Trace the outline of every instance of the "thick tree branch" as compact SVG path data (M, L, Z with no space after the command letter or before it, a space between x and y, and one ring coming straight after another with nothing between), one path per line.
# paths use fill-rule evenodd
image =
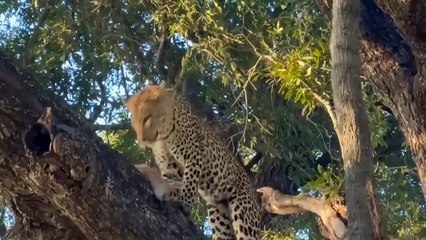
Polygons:
M13 198L11 202L12 209L14 209L17 216L15 220L15 225L7 232L6 239L12 240L31 239L67 239L71 240L86 239L82 232L78 229L74 223L64 216L60 216L60 209L52 207L52 205L48 204L43 198L34 194L20 194ZM25 223L30 220L31 224Z
M348 238L353 239L383 239L383 227L378 209L375 195L373 171L373 162L371 150L371 140L367 115L362 97L361 80L361 59L359 51L360 45L360 1L343 0L333 2L332 13L332 30L330 40L331 64L331 79L336 118L335 130L338 136L345 173L345 195L349 212L347 220L351 223L348 227Z
M397 1L393 1L377 0L377 4L385 11L391 16L396 25L404 34L407 38L409 42L415 43L416 46L419 42L424 48L426 45L424 42L426 39L426 2L417 0ZM422 48L422 51L425 51L426 49Z
M347 228L348 224L347 217L347 210L346 206L337 204L332 204L326 200L296 195L289 195L283 194L278 191L270 187L260 187L257 191L261 193L261 203L264 210L270 213L282 215L286 215L298 213L304 213L309 212L317 215L320 219L320 224L322 224L326 232L322 234L328 238L334 240L347 239ZM383 239L393 240L397 240L397 238L387 236Z
M426 198L426 103L426 57L425 24L426 14L424 10L426 7L423 1L414 0L404 1L385 1L361 0L361 33L362 39L361 44L362 68L367 80L371 82L375 90L382 98L384 102L393 112L403 133L409 144L423 188L423 192ZM332 0L316 0L321 10L330 18L331 15Z
M1 191L12 197L12 209L24 225L21 231L15 231L12 239L32 239L24 236L33 236L34 225L27 225L34 222L58 230L50 232L58 234L63 231L61 239L65 239L65 229L74 229L72 236L82 236L87 239L196 239L202 238L191 221L178 210L167 203L159 203L153 195L149 185L139 172L116 152L109 149L95 133L90 130L90 125L80 117L76 116L63 100L42 89L30 75L18 67L0 52L0 175ZM55 220L50 222L42 216L50 214ZM55 239L42 234L43 239ZM33 209L37 209L37 215ZM25 129L29 130L24 134Z
M281 194L280 192L269 187L263 187L256 190L262 194L261 199L263 208L268 212L281 215L310 212L315 214L320 217L321 221L328 233L331 239L336 240L341 239L345 239L347 231L347 211L345 206L337 205L331 205L328 201L324 200L301 196L297 196Z

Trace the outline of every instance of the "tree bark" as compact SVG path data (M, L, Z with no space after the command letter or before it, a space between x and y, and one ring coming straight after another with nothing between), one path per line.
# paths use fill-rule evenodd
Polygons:
M283 194L276 190L270 187L262 187L256 190L261 193L261 202L263 207L267 212L275 214L284 215L299 213L312 213L318 216L319 220L318 222L322 235L328 239L335 240L342 240L347 239L347 229L348 225L347 216L347 208L343 205L335 203L330 203L328 200L312 198L304 196L300 196ZM386 236L385 240L400 240L392 236Z
M362 68L365 76L372 84L385 103L392 111L396 118L409 146L416 165L424 196L426 197L426 70L426 3L418 0L398 1L387 1L361 0L361 32L362 40L361 44ZM321 9L327 16L331 16L330 11L332 4L332 0L316 0Z
M118 153L108 148L83 119L75 114L65 102L42 88L31 76L0 52L0 176L0 191L9 198L13 210L17 218L16 226L8 233L8 239L162 239L203 239L202 235L190 220L176 207L156 200L149 185L139 172Z
M360 4L359 0L339 0L333 2L332 15L332 28L330 44L331 56L331 78L336 117L336 130L339 139L345 171L345 185L346 201L348 209L348 239L383 239L383 233L380 220L380 215L377 214L377 205L374 195L374 183L370 135L367 116L361 93L361 62L359 50L360 43L359 36Z
M342 240L346 239L347 229L347 211L346 206L340 205L333 205L326 200L318 199L302 196L282 194L277 190L270 187L263 187L256 190L261 193L262 193L261 202L264 209L269 212L275 214L285 215L297 213L304 213L308 212L316 214L320 218L320 222L326 231L321 233L328 239L335 240Z

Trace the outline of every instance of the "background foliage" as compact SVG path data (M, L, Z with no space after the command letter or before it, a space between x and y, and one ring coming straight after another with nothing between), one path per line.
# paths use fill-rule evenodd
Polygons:
M137 147L133 131L129 130L129 115L122 105L121 99L129 96L143 87L148 80L173 82L178 85L184 82L186 91L196 95L212 108L217 116L225 116L239 124L244 131L240 143L243 159L246 164L255 153L262 152L263 158L252 167L259 184L268 184L287 193L299 193L339 200L343 192L343 174L337 140L329 116L321 104L332 104L328 42L329 34L328 22L312 1L281 0L277 1L257 0L233 1L155 0L95 0L91 1L25 0L2 0L0 4L0 49L16 58L33 72L43 85L65 99L79 113L89 119L105 141L128 157L129 161L137 163L150 161L150 155ZM418 239L426 236L426 206L419 187L419 183L410 154L405 148L403 137L391 113L373 93L368 83L363 83L364 97L368 110L375 156L377 189L384 220L389 234L407 239ZM321 239L315 219L309 215L287 217L270 217L266 225L265 233L268 239ZM202 224L206 218L201 206L195 217ZM12 220L5 221L5 206L1 204L0 219L6 225ZM1 225L0 234L4 234L5 226Z

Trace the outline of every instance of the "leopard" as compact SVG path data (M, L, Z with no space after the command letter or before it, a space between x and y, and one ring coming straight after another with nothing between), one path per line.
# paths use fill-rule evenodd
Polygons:
M188 101L174 89L159 85L149 85L127 99L125 103L131 115L131 125L135 132L138 144L142 149L150 148L159 167L162 175L169 183L175 183L174 187L162 192L166 195L167 199L181 202L186 209L192 209L198 196L205 201L207 208L208 221L211 228L213 240L260 240L261 208L257 193L248 175L241 164L234 160L235 156L224 142L205 123L198 115L194 114Z
M173 187L177 187L181 186L182 182L183 174L183 166L178 162L176 160L171 153L166 150L165 146L160 148L158 147L154 149L154 156L157 156L155 162L158 168L161 169L160 175L156 173L150 173L156 169L148 170L149 165L145 164L139 164L135 165L138 170L145 175L144 173L147 173L148 178L155 178L161 176L162 180L160 181L165 181ZM153 181L158 181L157 179Z
M176 182L182 182L168 179L162 176L162 172L157 168L150 166L147 164L136 164L135 166L144 177L148 181L152 187L156 198L160 200L171 201L177 200L177 189L181 185L176 185Z

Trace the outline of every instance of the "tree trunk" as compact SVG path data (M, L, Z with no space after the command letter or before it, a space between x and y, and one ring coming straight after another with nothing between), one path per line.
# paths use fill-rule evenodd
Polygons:
M415 162L425 198L426 198L426 71L426 3L418 0L396 1L387 1L361 0L361 35L363 39L361 44L362 66L365 76L372 84L385 103L393 112L406 139ZM333 0L316 0L323 12L329 16Z
M16 226L8 233L8 239L154 239L202 239L203 237L191 221L178 209L169 204L157 201L153 195L149 185L139 172L120 155L107 147L82 118L77 117L63 100L43 89L31 76L0 52L0 176L0 192L9 199L13 210L17 218Z
M332 28L330 44L331 56L331 78L336 117L336 130L339 139L345 171L345 191L348 210L348 239L383 239L383 234L380 223L373 220L379 217L375 212L377 208L373 188L373 170L370 135L367 116L361 93L361 62L359 50L360 43L359 36L360 0L339 0L334 2L332 10Z

